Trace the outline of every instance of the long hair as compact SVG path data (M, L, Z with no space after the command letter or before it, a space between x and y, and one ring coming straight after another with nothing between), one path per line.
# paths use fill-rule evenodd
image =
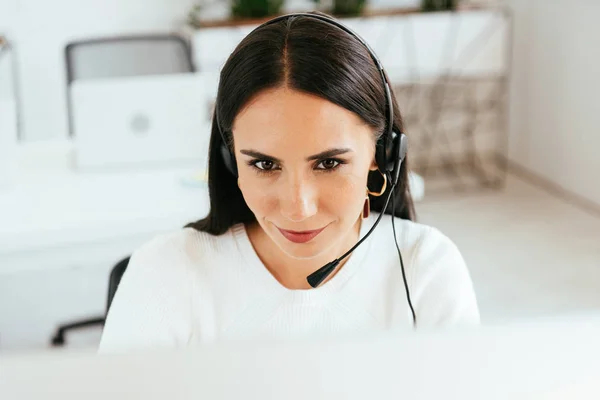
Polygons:
M299 91L321 97L358 115L368 126L372 127L376 141L384 131L386 123L386 96L381 76L366 47L351 35L337 27L314 18L303 16L294 16L260 28L244 38L230 56L221 71L216 106L213 116L208 159L208 182L210 201L210 211L206 217L187 226L215 235L221 235L235 224L255 222L255 217L247 205L238 186L236 177L226 168L220 150L222 140L216 118L218 112L220 128L227 133L226 144L232 147L231 129L236 116L250 100L261 91L284 86ZM415 214L408 179L408 164L405 158L395 192L395 216L413 221ZM386 210L382 210L391 185L381 197L370 197L371 210L391 214L391 201ZM402 120L393 91L394 131L403 132ZM368 186L374 191L381 186L381 175L376 171L369 173Z

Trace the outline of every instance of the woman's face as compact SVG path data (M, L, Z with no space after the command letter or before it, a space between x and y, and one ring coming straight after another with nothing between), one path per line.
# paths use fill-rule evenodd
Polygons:
M236 117L233 128L235 153L239 176L238 184L247 204L268 237L288 256L299 259L307 259L339 251L353 233L362 212L366 194L367 177L370 169L375 169L373 131L355 114L322 98L285 88L278 88L259 93ZM335 258L340 254L331 254Z

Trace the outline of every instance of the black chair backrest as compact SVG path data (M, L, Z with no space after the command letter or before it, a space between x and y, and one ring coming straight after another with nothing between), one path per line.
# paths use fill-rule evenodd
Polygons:
M111 304L120 282L122 277L125 272L129 262L130 257L126 257L115 265L112 270L109 279L109 285L107 302L106 313L110 308Z
M91 79L151 75L173 74L194 72L195 68L193 63L192 50L190 43L182 36L175 34L157 34L155 35L122 36L92 39L70 42L65 48L65 57L67 73L67 85L78 79Z

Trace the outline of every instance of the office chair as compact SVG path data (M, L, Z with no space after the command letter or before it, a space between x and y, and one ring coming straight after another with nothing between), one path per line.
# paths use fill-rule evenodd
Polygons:
M69 43L65 48L65 55L69 127L69 135L73 137L72 107L70 93L70 87L73 81L77 80L172 74L195 72L190 43L180 35L174 34L155 34L153 35L125 36L84 40Z
M60 326L56 332L52 339L52 346L62 346L65 342L65 333L76 329L94 326L104 326L105 321L105 317L108 312L122 277L125 272L131 257L126 257L117 263L112 269L109 278L109 283L106 310L106 314L103 316L93 318Z

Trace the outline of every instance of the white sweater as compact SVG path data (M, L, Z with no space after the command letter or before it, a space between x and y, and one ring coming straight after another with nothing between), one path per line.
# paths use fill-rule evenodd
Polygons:
M269 273L256 254L242 225L234 226L226 235L214 236L188 228L156 238L143 246L134 253L110 308L100 345L100 352L120 351L151 346L184 346L218 340L260 337L284 338L311 335L331 335L397 328L412 328L412 319L406 298L397 251L394 243L390 216L386 214L371 236L358 248L335 276L316 289L294 290L285 288ZM415 309L418 327L437 327L479 323L479 315L472 283L464 261L456 246L435 228L396 218L396 231L406 270L411 298ZM378 215L374 213L361 225L361 237L369 230Z

